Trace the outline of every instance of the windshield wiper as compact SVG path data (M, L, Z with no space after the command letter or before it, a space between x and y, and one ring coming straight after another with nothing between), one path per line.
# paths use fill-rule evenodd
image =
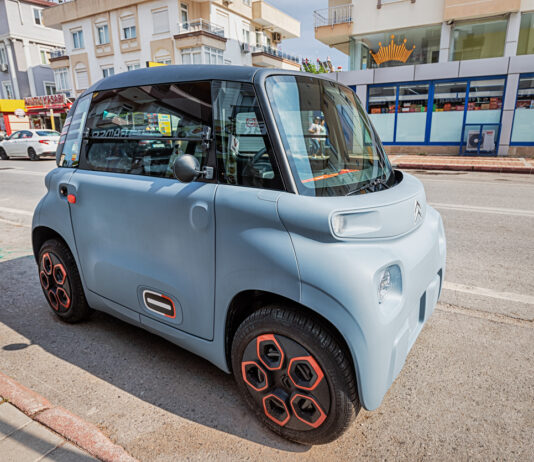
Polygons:
M349 192L345 195L348 196L353 195L363 191L372 192L376 192L378 186L382 186L384 190L385 189L389 189L390 186L387 184L387 180L386 180L382 177L380 177L373 180L372 180L361 187L352 191Z

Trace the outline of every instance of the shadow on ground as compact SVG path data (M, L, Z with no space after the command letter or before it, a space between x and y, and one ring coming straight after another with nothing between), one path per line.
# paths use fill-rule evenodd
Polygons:
M69 325L62 322L53 314L42 293L33 256L28 256L0 262L0 322L27 338L31 343L0 344L0 348L6 351L17 351L33 344L142 400L191 421L273 448L293 452L306 452L309 447L290 443L278 437L258 423L239 396L232 377L226 374L205 360L186 351L159 337L100 312L95 312L89 321L81 324Z

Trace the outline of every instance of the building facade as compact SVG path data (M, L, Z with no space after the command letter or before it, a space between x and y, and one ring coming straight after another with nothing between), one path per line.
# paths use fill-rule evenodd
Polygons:
M349 55L349 71L336 74L333 78L353 87L364 104L389 152L457 154L467 153L534 156L534 0L353 0L352 4L344 0L330 0L326 9L315 11L315 34L317 39Z
M166 64L227 64L300 69L298 58L281 52L278 48L283 39L300 36L300 22L262 1L244 0L227 1L223 0L97 0L93 1L75 0L57 6L47 11L44 16L45 24L62 27L67 49L52 56L51 63L55 73L57 87L76 95L100 79L119 72L124 72L146 66L147 62Z

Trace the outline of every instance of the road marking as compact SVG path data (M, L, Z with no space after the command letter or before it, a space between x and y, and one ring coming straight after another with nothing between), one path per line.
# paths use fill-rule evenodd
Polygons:
M490 321L524 327L534 328L534 322L532 321L513 317L497 313L493 313L461 307L445 303L438 303L435 310L458 314Z
M4 173L8 174L12 173L17 174L32 175L41 177L46 175L49 172L40 172L25 170L14 168L15 169L5 170L0 170L0 173Z
M23 224L15 222L1 218L0 217L0 222L1 222L12 225L18 227L23 227L30 228L30 226L28 225Z
M491 289L484 288L460 284L444 281L443 288L463 293L488 297L498 299L523 303L534 305L534 296L522 294L495 291Z
M456 180L450 179L443 179L427 178L423 175L419 176L415 176L423 182L436 182L447 183L472 184L481 184L487 186L501 185L509 187L509 186L532 187L534 186L534 182L532 183L522 183L511 181L507 181L489 180L485 182L481 181Z
M534 210L515 209L503 208L490 207L474 206L455 204L435 203L430 203L430 205L439 209L484 213L506 215L525 216L530 217L534 217Z
M9 208L5 207L0 207L0 212L23 215L28 216L33 216L34 212L33 211L29 211L18 209Z

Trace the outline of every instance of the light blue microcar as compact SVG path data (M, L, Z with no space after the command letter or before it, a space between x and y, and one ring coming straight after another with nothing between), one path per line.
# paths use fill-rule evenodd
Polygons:
M370 411L378 407L439 298L445 270L446 244L441 216L427 204L423 185L413 176L393 170L369 118L352 90L331 80L302 73L247 67L201 65L156 67L116 75L98 82L79 97L66 120L57 149L57 168L46 176L47 193L34 213L32 238L42 289L53 311L66 322L84 321L92 310L101 310L155 333L233 373L243 398L266 426L288 439L307 444L328 443L343 434L362 406Z

